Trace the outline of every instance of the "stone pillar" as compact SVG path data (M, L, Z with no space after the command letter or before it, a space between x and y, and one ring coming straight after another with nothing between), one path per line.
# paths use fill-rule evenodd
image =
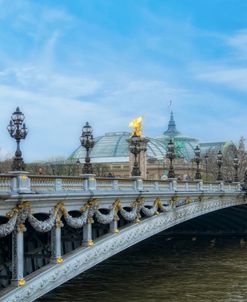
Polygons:
M224 191L224 181L220 181L219 184L219 190Z
M59 219L54 226L51 231L51 262L53 263L57 263L59 264L63 262L63 259L61 253L61 229L63 226L63 225L60 219Z
M24 233L26 230L24 224L19 224L15 229L12 234L12 284L19 286L24 286L26 282L24 278Z
M62 191L62 179L60 178L56 178L55 181L55 191L57 192Z
M113 221L110 223L110 232L113 233L119 233L118 226L118 217L114 217Z
M143 182L141 178L141 176L131 176L131 178L133 181L133 189L139 191L143 191Z
M88 247L93 246L94 243L92 239L92 226L93 220L92 218L88 218L87 225L86 223L83 227L83 246L87 246Z
M170 178L169 181L169 190L172 191L176 191L177 189L177 180L175 179Z
M28 176L29 172L23 171L12 171L8 173L13 176L11 184L11 192L16 193L31 193L31 185L30 180Z
M84 186L84 190L89 191L87 190L95 191L97 188L97 183L95 178L95 174L82 174L82 176L84 180L83 182Z
M197 183L197 190L200 190L198 191L203 190L203 181L201 180L200 179Z

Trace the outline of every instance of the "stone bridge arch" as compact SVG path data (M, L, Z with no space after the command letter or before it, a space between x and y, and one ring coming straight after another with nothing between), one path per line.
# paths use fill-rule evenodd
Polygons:
M199 216L222 209L238 205L246 204L244 196L240 194L239 195L219 196L221 195L208 197L203 200L197 200L197 202L190 202L186 203L180 202L174 203L173 206L158 214L150 217L145 217L138 221L130 223L122 227L119 233L109 233L95 240L94 245L86 247L80 247L67 255L65 255L62 263L58 264L49 264L26 277L26 286L9 289L5 290L2 296L6 302L19 301L29 302L34 300L81 273L103 261L116 254L128 248L137 243L155 235L171 227Z

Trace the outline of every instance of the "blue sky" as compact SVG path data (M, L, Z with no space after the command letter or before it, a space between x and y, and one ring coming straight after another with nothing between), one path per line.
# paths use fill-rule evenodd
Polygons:
M232 140L237 143L241 136L247 136L247 1L241 0L119 0L79 0L69 1L56 0L16 1L0 0L0 151L2 159L6 154L13 154L15 146L6 129L11 114L18 105L25 114L29 134L22 146L26 161L50 159L59 156L68 157L78 145L82 126L88 120L94 128L95 136L114 131L128 131L128 122L139 115L144 115L144 133L148 136L158 136L166 129L169 116L169 101L173 101L173 109L179 130L184 133L204 141Z

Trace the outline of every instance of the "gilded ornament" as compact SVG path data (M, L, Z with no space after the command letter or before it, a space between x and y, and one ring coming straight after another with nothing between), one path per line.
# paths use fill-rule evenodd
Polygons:
M129 123L129 128L132 128L132 133L131 137L132 136L142 137L142 116L140 116Z
M186 197L185 200L186 204L188 204L192 202L192 199L190 197Z
M18 283L19 286L24 286L26 283L25 279L23 278L19 280Z
M62 261L64 261L62 257L58 257L56 260L57 264L60 264L64 262Z
M24 224L19 224L17 227L17 231L20 233L22 233L26 231L26 228Z
M88 240L87 242L87 246L90 247L92 247L94 244L93 240Z
M87 221L87 224L93 224L94 222L93 218L91 217L89 217Z

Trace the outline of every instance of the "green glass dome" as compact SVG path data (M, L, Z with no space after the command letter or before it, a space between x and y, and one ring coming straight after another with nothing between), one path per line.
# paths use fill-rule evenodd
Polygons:
M163 135L157 138L160 142L164 144L166 149L166 147L171 138L172 139L175 145L176 158L177 157L183 158L189 161L193 158L194 158L194 151L195 147L200 143L197 139L187 136L183 135L177 130L176 125L174 118L173 112L171 112L170 119L169 121L167 130L163 133Z
M91 159L93 163L129 162L129 155L128 144L127 139L129 139L131 134L127 132L113 132L111 133L107 133L103 136L95 138L95 145L90 154ZM147 158L162 160L166 152L165 146L159 140L152 138L147 138L149 141L147 145ZM86 154L85 149L80 146L73 152L69 158L69 160L76 160L78 159L82 161L84 160Z

